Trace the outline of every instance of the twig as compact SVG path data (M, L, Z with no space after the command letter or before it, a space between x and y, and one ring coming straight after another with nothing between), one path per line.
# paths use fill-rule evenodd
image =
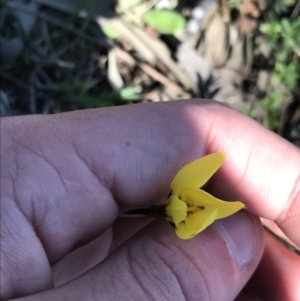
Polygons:
M272 231L267 225L264 225L264 229L266 230L281 243L287 248L298 255L300 255L300 249L291 241L289 241L285 238Z
M190 81L184 73L178 66L170 55L164 44L151 38L141 29L133 24L124 21L124 20L117 18L110 19L104 18L98 18L97 20L100 25L106 24L112 27L118 31L122 36L126 38L135 50L146 60L149 65L155 65L158 59L164 64L185 89L190 90L197 91L195 84Z
M221 4L223 9L223 20L225 23L229 23L230 19L230 10L228 0L221 0Z
M3 70L0 70L0 77L2 77L11 82L18 87L24 90L25 90L30 93L30 88L27 83L24 82L18 79L18 78ZM35 91L36 96L45 98L45 94L43 92L39 91Z
M38 89L44 91L48 91L48 92L52 90L53 91L57 91L59 88L59 86L53 83L46 72L42 69L39 72L38 76L35 80L35 84Z
M141 63L137 61L129 54L121 49L117 47L115 47L115 52L117 56L121 59L125 61L131 66L137 66L140 68L151 77L172 90L176 93L185 98L189 98L192 96L191 95L187 93L178 85L160 73L149 65L145 63Z
M291 19L295 19L298 15L300 10L300 0L298 0L298 1L291 15Z
M186 93L182 88L160 73L153 68L151 66L144 63L139 63L138 66L146 73L154 79L158 81L178 94L185 98L189 98L191 97L190 94Z
M13 8L17 10L20 10L28 14L33 15L37 17L45 20L51 23L61 27L71 32L88 40L98 45L107 49L111 48L111 46L106 40L104 44L104 42L100 40L94 38L86 34L81 31L74 28L71 24L67 24L64 22L57 19L53 18L48 15L44 13L31 11L32 10L28 9L25 5L20 5L16 3L11 2L7 5L11 8Z
M148 100L153 101L153 99L159 95L159 90L157 89L153 89L153 90L149 92L145 95L145 99Z
M40 67L38 65L31 73L29 79L29 90L28 88L29 96L29 105L28 107L30 114L34 114L37 112L36 107L36 102L37 104L36 97L36 89L35 84L36 76L39 71Z
M17 78L13 76L9 73L3 70L0 70L0 76L6 79L14 84L20 88L28 91L29 89L28 85L22 81Z

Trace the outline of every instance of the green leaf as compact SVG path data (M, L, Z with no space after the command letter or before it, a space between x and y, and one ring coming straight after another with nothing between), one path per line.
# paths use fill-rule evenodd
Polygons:
M111 39L115 39L119 37L120 35L120 33L114 28L108 25L103 25L105 24L101 25L101 27L106 36L110 38Z
M249 117L254 118L255 116L254 110L252 108L248 108L244 110L243 113Z
M293 63L294 62L288 64L278 63L276 61L274 72L272 76L272 82L275 83L279 83L279 82L283 84L290 89L294 89L298 75L298 69L297 65Z
M230 0L228 1L230 9L238 9L243 1L244 0Z
M184 28L186 21L184 17L178 13L174 11L166 10L148 10L142 17L143 21L147 24L155 29L161 33L166 34L173 34L178 31Z
M119 96L122 101L128 101L137 100L141 99L141 97L138 93L138 89L135 87L127 87L118 91Z
M103 95L94 96L90 95L77 95L72 98L73 101L80 103L85 106L94 108L97 107L104 107L123 104L123 102L136 101L141 99L141 96L139 94L139 89L136 87L129 86L131 87L126 87L121 89L118 91L110 93Z
M276 64L277 62L279 63L283 63L287 60L291 53L289 49L285 48L284 48L277 52L275 59L276 57Z
M282 29L285 34L290 34L292 30L292 26L291 22L287 19L282 19L281 21L281 25Z
M272 28L271 24L270 24L265 23L261 24L259 28L262 33L269 34L272 32Z
M77 95L72 98L73 101L81 104L88 108L92 108L105 107L113 106L115 104L108 98L107 98L99 96L81 95Z
M281 30L281 24L275 21L270 24L266 23L263 24L259 27L260 31L268 36L268 40L271 45L273 45L276 43L280 36Z
M61 86L56 92L57 95L64 95L81 93L82 91L95 84L95 80L91 79L82 79L84 80L79 80L72 83L66 84Z

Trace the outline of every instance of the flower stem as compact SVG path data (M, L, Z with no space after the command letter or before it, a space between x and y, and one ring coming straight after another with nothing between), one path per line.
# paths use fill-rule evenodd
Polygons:
M123 214L134 214L132 215L138 214L145 215L157 218L160 217L164 217L166 216L166 212L165 207L164 205L160 206L154 206L146 208L135 209L124 212Z

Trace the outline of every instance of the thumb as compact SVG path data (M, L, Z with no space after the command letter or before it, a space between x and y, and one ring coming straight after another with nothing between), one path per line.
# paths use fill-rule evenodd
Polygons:
M24 300L109 300L202 300L210 300L219 301L234 300L251 276L258 264L262 254L263 245L262 240L262 229L258 219L246 212L240 212L228 218L219 221L192 239L187 241L178 239L170 225L163 220L155 221L140 231L105 260L88 272L67 284L49 291L32 296L25 297Z

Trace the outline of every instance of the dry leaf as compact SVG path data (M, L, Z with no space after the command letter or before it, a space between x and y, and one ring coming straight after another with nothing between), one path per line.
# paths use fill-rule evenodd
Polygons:
M264 4L264 0L244 0L241 4L239 8L239 14L238 25L239 31L242 35L251 33L257 28L258 24L258 19L260 16L261 12L261 8L262 8Z

